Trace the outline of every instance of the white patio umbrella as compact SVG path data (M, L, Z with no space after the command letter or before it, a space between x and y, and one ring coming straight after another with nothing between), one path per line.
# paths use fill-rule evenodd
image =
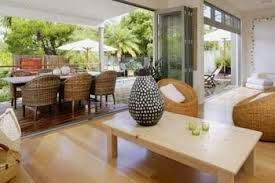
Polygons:
M219 28L218 30L208 33L204 35L204 41L218 41L231 40L231 32L220 29Z
M224 46L224 56L225 54L225 43L226 41L231 40L231 32L220 29L217 30L209 33L208 33L204 35L204 41L209 42L214 41L223 42Z
M94 52L99 52L99 43L97 41L89 40L91 39L87 39L83 40L67 44L64 45L57 48L57 49L61 50L70 51L81 51L86 52L87 62L88 64L89 58L89 51ZM111 52L116 51L116 48L110 47L112 46L103 45L104 51L105 52Z
M223 50L223 54L225 58L226 54L226 48L225 50L226 41L231 40L231 32L220 29L217 30L204 35L204 41L209 42L214 41L223 42L224 49ZM225 66L224 69L225 71Z

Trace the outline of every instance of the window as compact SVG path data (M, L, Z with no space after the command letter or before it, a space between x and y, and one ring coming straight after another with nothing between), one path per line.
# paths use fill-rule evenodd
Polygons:
M206 5L204 5L204 17L211 18L211 7L210 7Z
M215 10L215 21L221 23L222 21L222 15L221 11L217 10Z
M225 15L225 21L224 19L225 23L224 21L225 25L230 26L232 26L232 17L226 14Z
M241 32L241 22L239 18L226 12L211 4L207 2L204 2L204 16L206 24L222 29L226 30L231 32L240 34Z

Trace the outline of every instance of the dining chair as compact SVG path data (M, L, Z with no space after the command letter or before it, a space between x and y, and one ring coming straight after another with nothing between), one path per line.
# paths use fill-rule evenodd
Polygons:
M114 103L115 104L116 104L115 93L115 88L117 76L117 73L114 71L104 71L95 78L95 83L91 88L91 95L94 95L96 101L98 96L100 97L100 107L102 107L102 97L105 96L106 104L107 104L109 95L112 95Z
M11 99L11 106L15 106L16 104L16 99L22 97L22 93L21 88L16 88L16 93L13 92L15 92L14 87L11 83L10 85ZM16 70L11 73L11 77L19 77L28 76L32 75L31 72L24 70Z
M90 112L90 99L89 97L92 80L92 77L87 73L83 73L79 74L76 74L64 81L64 92L63 97L64 95L64 101L68 101L72 102L72 114L74 115L75 102L77 101L81 102L82 100L86 100L88 104L88 112Z
M25 117L25 106L35 107L34 115L34 119L36 122L37 118L37 113L38 107L45 106L49 106L51 110L51 105L56 104L57 102L57 94L59 90L60 84L60 79L58 76L52 75L45 75L43 76L39 76L26 84L26 85L22 87L22 95L23 113L23 117Z

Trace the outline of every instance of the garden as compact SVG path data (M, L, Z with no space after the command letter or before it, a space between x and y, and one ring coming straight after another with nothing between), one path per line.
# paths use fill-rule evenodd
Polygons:
M68 59L72 65L76 65L80 67L85 67L86 59L86 54L81 52L67 51L58 50L57 48L65 44L85 39L89 39L97 41L99 40L98 31L96 27L73 25L61 23L42 21L44 20L35 20L13 17L2 17L0 23L1 28L0 35L0 78L5 77L9 75L13 66L13 55L33 55L37 56L44 55L61 55ZM134 73L134 71L143 67L145 62L149 62L153 54L153 15L151 12L144 10L138 9L130 13L106 22L104 31L105 37L105 44L109 45L117 50L114 52L104 54L107 59L106 64L109 70L116 67L122 67ZM10 88L8 84L2 80L0 80L0 102L9 100L10 96ZM96 70L99 63L98 53L94 52L89 52L89 62L92 63L92 70Z

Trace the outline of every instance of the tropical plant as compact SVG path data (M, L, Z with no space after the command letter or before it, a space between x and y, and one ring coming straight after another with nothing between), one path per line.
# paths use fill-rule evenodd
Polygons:
M123 56L127 55L131 55L132 57L136 57L140 52L140 50L138 44L140 42L138 38L127 28L122 26L119 24L114 24L116 25L107 26L106 29L106 43L111 46L112 46L117 49L116 54L116 56L122 60Z
M231 67L231 57L229 56L219 56L221 57L217 57L215 60L215 64L217 68L220 67L224 68L223 69L224 74L228 68L229 70Z
M124 17L121 21L121 25L124 27L129 28L132 32L140 41L138 44L140 49L140 55L151 57L153 56L153 13L149 11L141 9L137 9L132 12L127 16Z

